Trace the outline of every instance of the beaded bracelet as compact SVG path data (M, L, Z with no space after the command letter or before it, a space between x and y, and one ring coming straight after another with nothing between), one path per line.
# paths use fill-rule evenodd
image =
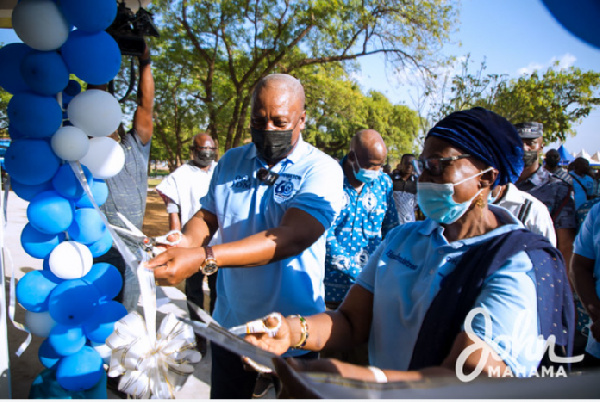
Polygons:
M300 339L297 345L293 346L293 348L297 349L302 348L306 345L309 335L309 331L308 324L306 320L303 316L299 315L293 315L289 317L295 317L299 318L301 327L301 334Z

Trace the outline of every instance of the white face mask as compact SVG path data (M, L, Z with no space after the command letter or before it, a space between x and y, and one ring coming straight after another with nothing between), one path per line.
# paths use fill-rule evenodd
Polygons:
M464 179L456 183L448 183L440 184L428 182L423 183L417 182L417 193L418 205L426 216L439 223L448 224L455 222L465 214L472 202L482 191L481 189L470 199L462 203L457 203L453 198L455 193L454 187L467 181L477 177L493 169L491 166L485 170Z

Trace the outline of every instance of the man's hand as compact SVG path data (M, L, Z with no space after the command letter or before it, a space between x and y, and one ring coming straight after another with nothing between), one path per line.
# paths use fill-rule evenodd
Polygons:
M206 257L203 247L171 247L146 263L146 267L154 270L154 276L159 286L175 286L199 271Z
M267 333L254 333L245 335L244 339L254 345L270 352L280 355L286 352L291 345L291 333L290 326L286 318L282 317L281 325L274 337L270 337ZM268 327L276 324L275 322L269 320L275 320L275 318L268 316L265 323Z

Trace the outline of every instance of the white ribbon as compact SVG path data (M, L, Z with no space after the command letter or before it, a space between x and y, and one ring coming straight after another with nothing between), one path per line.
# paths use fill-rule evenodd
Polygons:
M180 389L194 371L193 365L201 360L201 354L195 350L196 343L193 328L189 325L179 320L171 313L164 318L157 334L156 327L156 290L153 273L145 267L142 261L137 270L142 296L144 318L136 312L129 314L115 324L114 332L107 338L106 343L112 350L108 376L112 377L121 376L118 388L123 392L136 398L173 399L175 391Z

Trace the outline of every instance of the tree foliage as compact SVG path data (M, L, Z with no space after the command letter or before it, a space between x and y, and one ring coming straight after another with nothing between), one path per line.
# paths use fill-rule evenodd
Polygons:
M336 69L348 70L359 57L380 53L386 55L388 61L398 68L409 64L426 70L440 60L440 49L456 19L455 0L312 0L292 2L288 0L157 0L150 6L162 35L154 51L170 71L162 70L157 78L157 87L161 101L157 102L157 139L164 142L165 153L177 152L178 142L185 142L185 135L177 140L177 126L202 126L218 140L222 151L240 145L248 138L248 118L251 92L259 79L271 73L287 73L300 77L310 86L309 78L316 67L337 63ZM356 107L327 87L343 87L344 93L355 94L360 92L354 83L322 81L322 77L314 79L322 84L314 87L317 92L307 89L308 99L320 100L329 104L314 116L311 136L338 150L355 128L352 124L341 125L344 116L351 116ZM382 96L370 94L371 116L387 113L387 121L411 122L402 107L392 113L376 107ZM390 138L404 146L398 130ZM335 101L345 108L335 109ZM325 91L333 98L323 99ZM371 123L365 116L364 124Z
M584 71L575 67L560 69L557 63L542 73L536 71L511 80L505 75L485 74L485 61L475 73L469 72L469 62L467 58L462 67L462 73L453 77L451 83L450 96L436 108L433 118L438 119L456 110L462 110L477 106L489 109L505 117L514 124L527 121L536 121L544 124L544 143L551 143L558 140L565 141L568 135L574 134L573 126L579 123L599 104L600 73L592 71Z

